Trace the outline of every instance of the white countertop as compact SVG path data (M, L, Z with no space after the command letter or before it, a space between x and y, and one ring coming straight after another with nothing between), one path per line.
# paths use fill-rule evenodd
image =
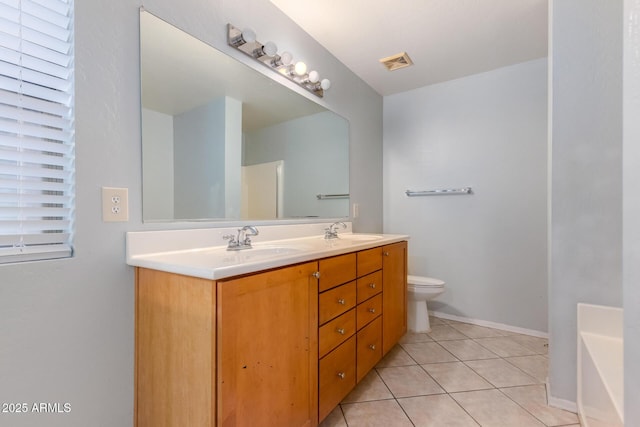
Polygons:
M226 244L218 244L215 240L213 246L204 246L202 242L206 240L202 236L216 229L194 230L183 230L186 234L178 230L168 231L127 233L127 264L135 266L202 278L215 280L313 260L398 242L408 240L409 236L386 234L366 234L350 233L350 224L346 232L340 233L338 239L326 239L313 228L314 234L300 237L262 240L257 235L253 240L253 248L236 251L226 251ZM275 233L272 231L264 233L270 237L287 235L286 230L282 233ZM198 236L197 242L189 245L189 236ZM224 234L224 230L217 230L216 236ZM295 235L305 234L298 231ZM176 245L172 247L172 239ZM153 244L161 241L161 245Z

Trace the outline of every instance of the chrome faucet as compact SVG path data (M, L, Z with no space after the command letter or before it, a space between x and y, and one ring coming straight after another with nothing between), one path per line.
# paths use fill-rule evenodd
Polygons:
M251 240L250 236L255 236L259 234L258 229L254 226L245 226L238 229L237 232L237 236L232 235L234 234L223 235L223 239L229 240L227 248L228 251L234 251L252 248Z
M325 234L324 238L327 239L335 239L339 237L337 231L337 227L341 225L342 229L346 229L347 227L345 223L343 222L335 222L325 229Z

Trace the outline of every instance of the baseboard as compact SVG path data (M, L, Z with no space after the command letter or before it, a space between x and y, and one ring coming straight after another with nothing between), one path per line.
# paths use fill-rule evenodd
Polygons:
M543 338L548 338L548 333L540 331L517 327L509 325L488 321L463 317L435 311L430 311L430 314L435 317L467 323L511 332Z
M577 403L570 401L564 399L556 398L547 394L548 398L548 404L549 406L568 411L574 413L578 414Z

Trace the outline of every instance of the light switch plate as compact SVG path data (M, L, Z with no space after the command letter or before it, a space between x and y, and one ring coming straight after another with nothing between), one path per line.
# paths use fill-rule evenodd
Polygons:
M128 209L128 188L122 188L102 187L102 214L103 222L125 222L129 220Z

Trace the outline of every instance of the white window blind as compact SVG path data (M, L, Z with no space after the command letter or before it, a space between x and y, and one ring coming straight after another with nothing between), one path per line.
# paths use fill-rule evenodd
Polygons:
M0 0L0 263L67 257L72 253L71 238L73 225L74 205L74 115L73 0Z

